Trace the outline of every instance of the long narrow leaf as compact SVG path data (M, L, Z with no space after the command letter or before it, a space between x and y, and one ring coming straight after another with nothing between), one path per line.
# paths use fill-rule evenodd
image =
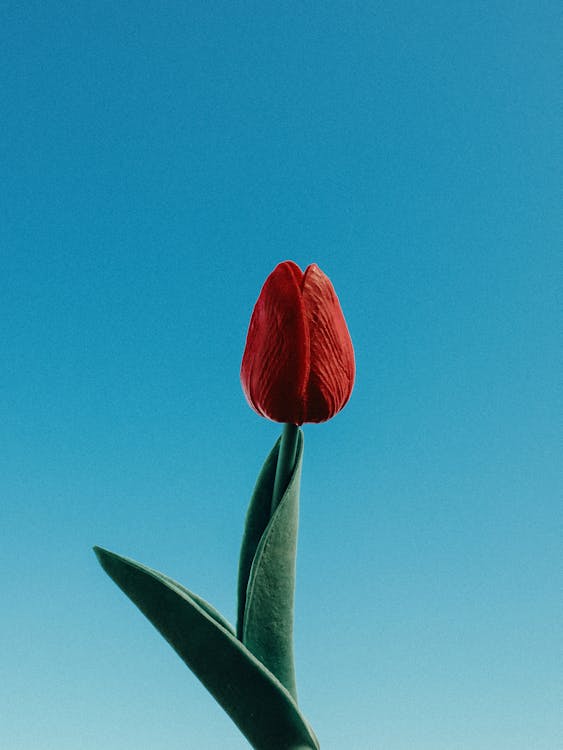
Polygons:
M272 499L281 438L278 439L267 457L257 479L247 512L239 560L238 585L237 636L242 640L243 636L246 601L249 578L257 548L264 532L270 520Z
M248 511L242 548L239 572L239 606L238 633L247 647L284 685L297 700L293 650L293 631L295 576L300 481L303 451L303 434L299 430L296 463L287 487L275 511L271 514L272 495L279 449L279 440L269 455L259 476Z
M189 591L167 577L136 562L97 547L95 552L103 568L108 574L154 625L234 721L253 747L259 750L319 750L318 742L290 694L270 671L236 638L228 627L222 624L223 619L209 604L204 608Z

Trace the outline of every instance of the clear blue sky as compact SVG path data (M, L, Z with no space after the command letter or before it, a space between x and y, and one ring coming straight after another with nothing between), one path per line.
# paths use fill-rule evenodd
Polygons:
M99 568L90 547L98 543L177 578L234 620L236 569L244 516L256 475L280 429L248 409L237 377L249 318L263 280L280 260L319 264L336 285L355 345L358 381L347 409L326 425L306 426L296 610L297 680L303 709L326 750L554 750L563 742L561 718L561 480L557 416L561 411L557 253L563 236L557 186L561 181L560 16L557 2L75 2L8 2L0 10L1 65L0 268L0 514L2 575L0 745L7 750L243 750L247 742L179 659Z

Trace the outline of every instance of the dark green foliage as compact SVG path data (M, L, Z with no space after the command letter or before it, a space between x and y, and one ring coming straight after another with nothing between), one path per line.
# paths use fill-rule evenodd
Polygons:
M240 558L238 592L238 612L237 635L243 642L278 678L297 701L293 653L293 615L299 494L303 449L303 435L299 429L296 462L290 474L287 487L275 509L271 514L272 497L281 440L276 442L261 471L248 510Z
M287 487L275 510L271 510L280 441L275 444L260 473L247 515L239 568L237 633L219 612L208 603L165 575L101 548L94 548L102 567L159 631L230 716L256 750L319 750L318 740L297 707L293 658L293 609L299 490L304 437L299 430L296 462L288 475Z
M200 599L169 578L140 564L99 548L94 549L103 568L160 632L231 717L256 750L287 750L299 747L317 749L318 743L291 696L273 675L258 661L223 623L223 619L208 603L203 607Z

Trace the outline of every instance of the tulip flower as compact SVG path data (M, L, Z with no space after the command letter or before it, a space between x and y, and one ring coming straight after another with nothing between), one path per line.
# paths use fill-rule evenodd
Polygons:
M298 706L293 647L294 598L300 483L304 443L301 423L326 421L343 408L351 395L355 373L354 352L344 316L330 280L314 263L303 272L290 260L279 264L266 280L252 313L241 369L242 388L251 407L266 418L284 423L282 434L268 455L259 474L246 515L239 564L237 592L237 621L235 629L211 604L165 574L97 546L94 550L105 571L153 624L234 721L255 750L319 750L319 742ZM214 473L210 471L209 484L213 494ZM222 453L218 451L217 464L220 468Z
M241 368L241 381L244 393L250 405L257 413L274 421L298 425L308 422L320 423L328 420L344 407L350 397L354 383L355 367L353 346L338 298L329 279L316 264L309 265L304 273L293 261L286 261L279 264L266 280L252 313Z

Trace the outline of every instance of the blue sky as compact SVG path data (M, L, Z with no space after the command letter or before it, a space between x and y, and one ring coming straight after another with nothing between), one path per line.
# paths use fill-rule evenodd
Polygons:
M315 262L332 278L350 327L357 358L356 388L346 409L326 425L306 425L296 608L297 672L301 706L327 750L553 750L561 741L561 480L557 416L562 411L558 343L562 222L556 199L561 176L558 5L554 2L346 2L206 3L5 2L0 11L2 51L0 278L0 508L3 608L0 746L13 750L125 750L246 748L246 741L178 658L98 567L90 546L99 544L170 574L234 619L237 560L246 506L259 468L280 430L248 409L237 379L249 317L263 280L279 261Z

